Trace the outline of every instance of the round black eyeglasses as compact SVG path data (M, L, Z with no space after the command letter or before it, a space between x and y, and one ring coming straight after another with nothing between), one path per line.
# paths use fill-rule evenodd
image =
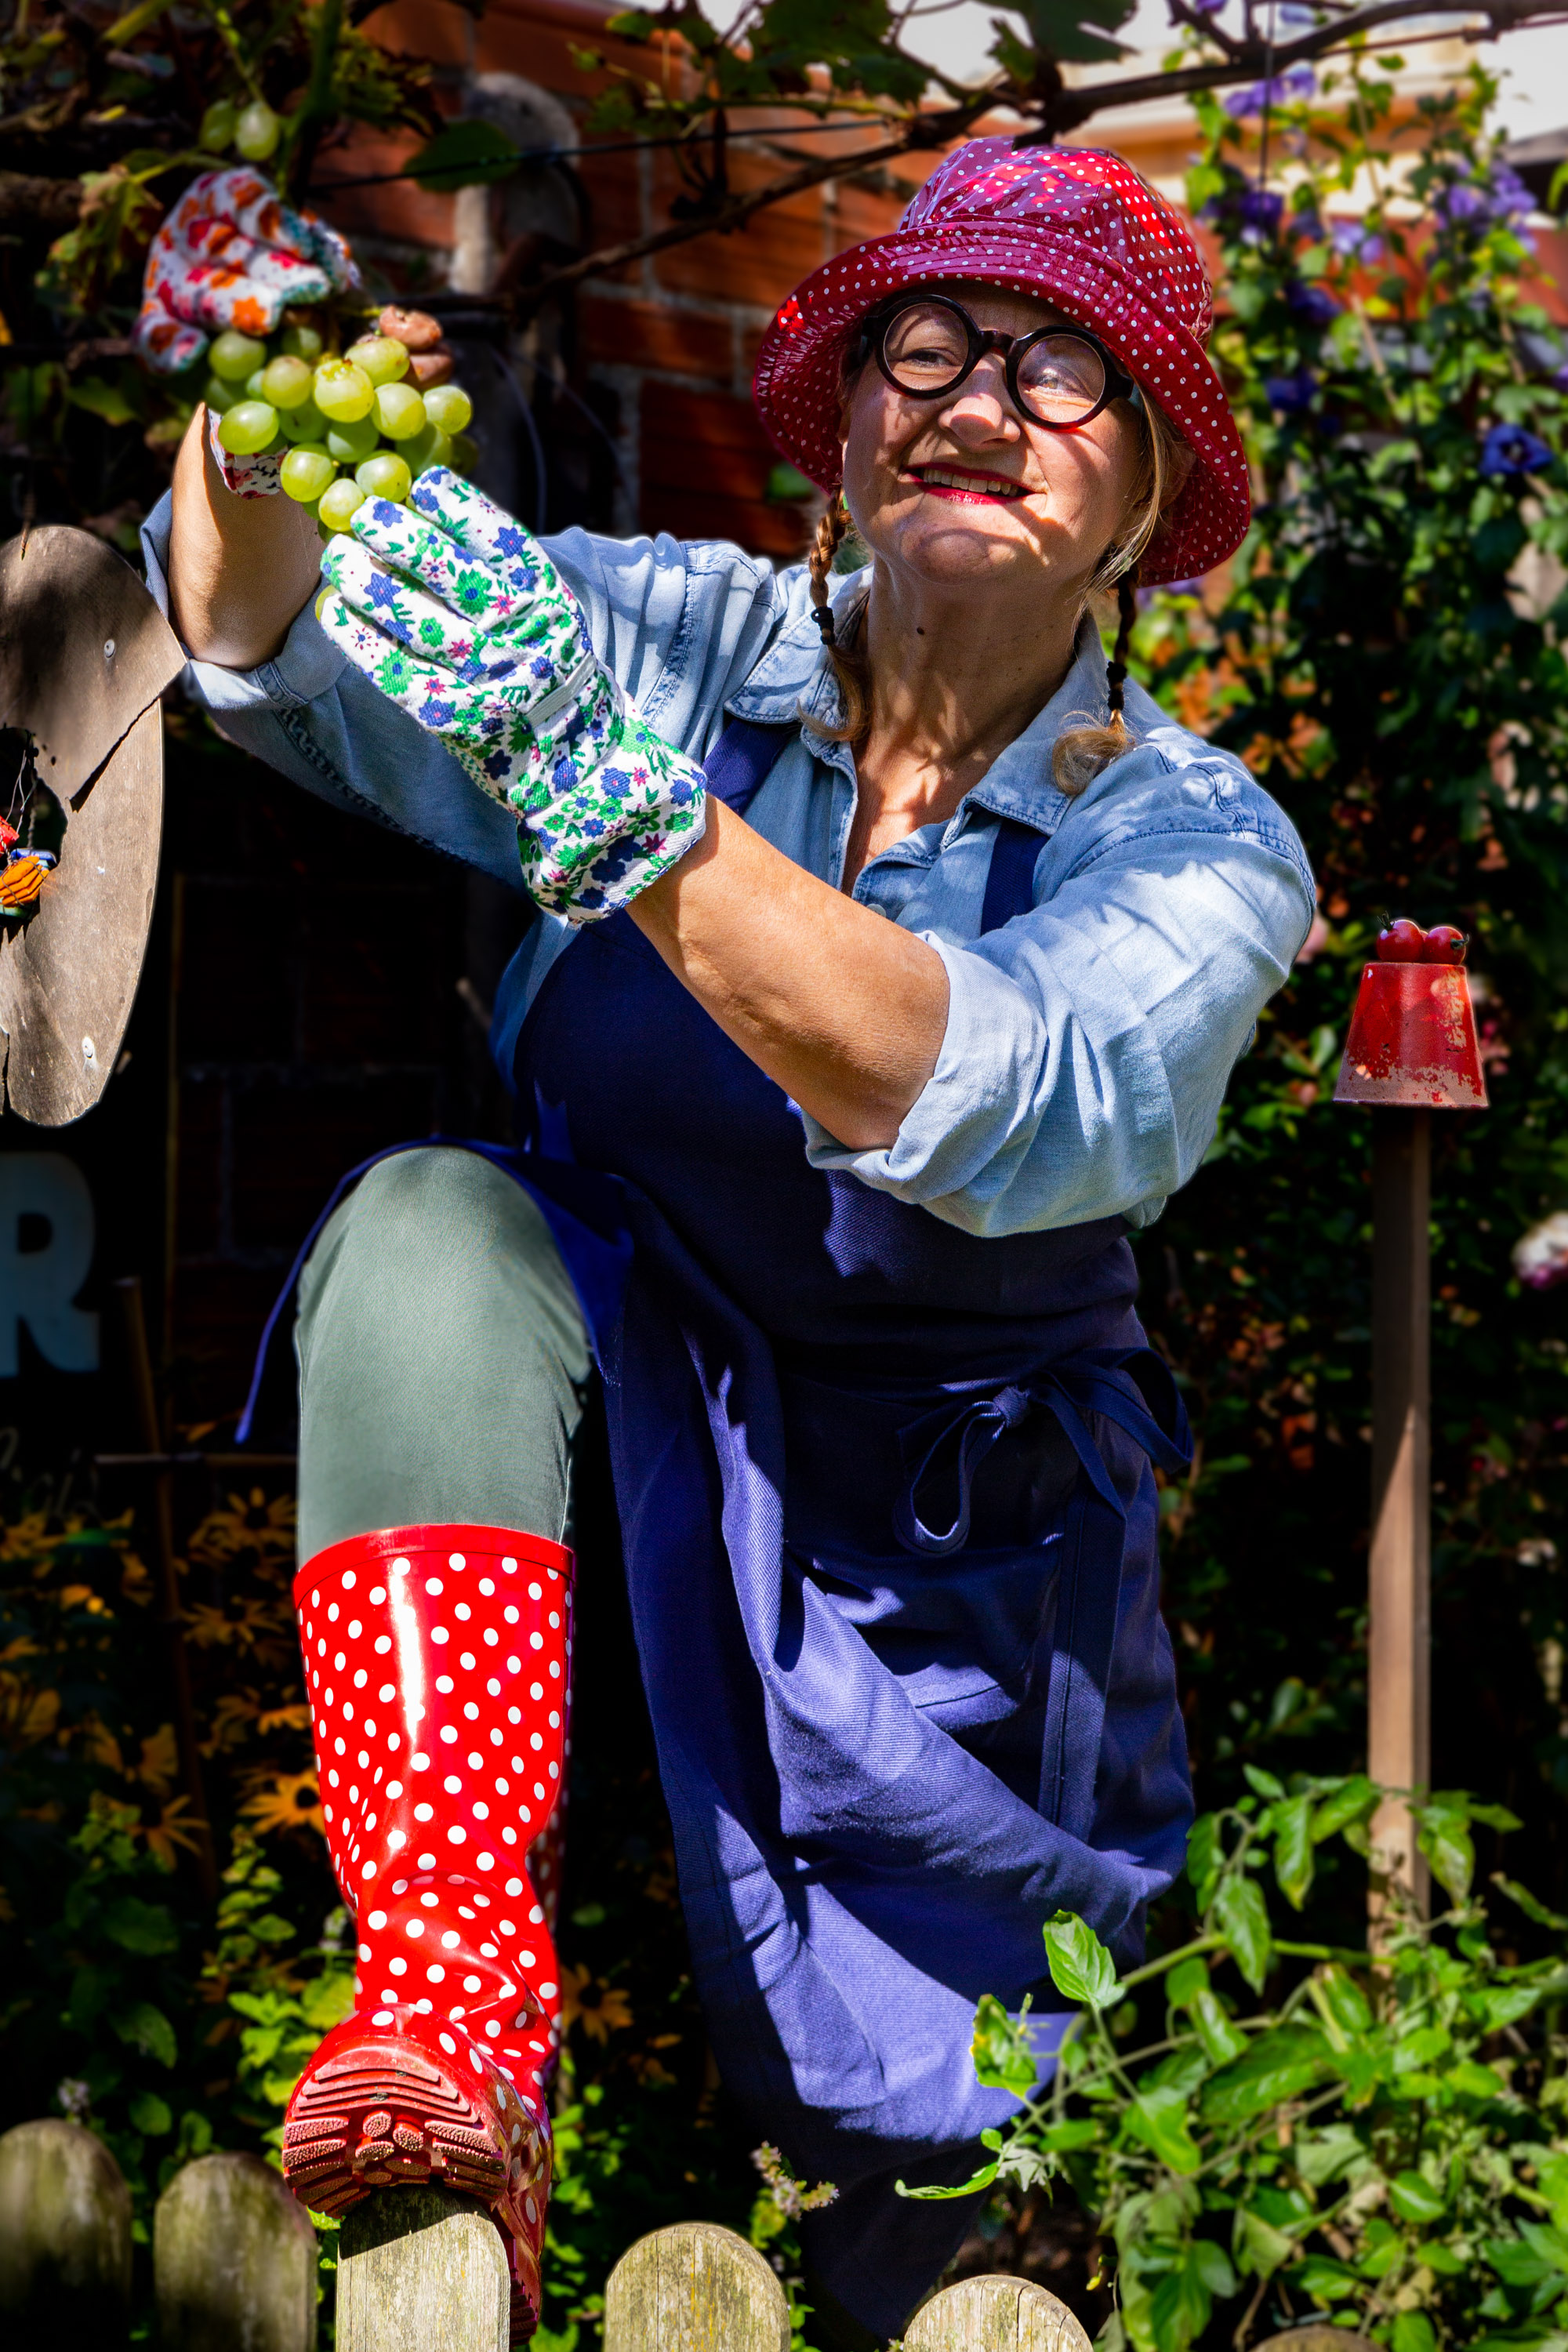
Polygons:
M942 399L955 394L986 354L1003 356L1006 388L1015 407L1027 419L1055 432L1081 429L1117 398L1132 396L1136 388L1096 337L1078 328L1044 327L1020 338L982 330L960 303L945 296L911 293L876 308L863 322L852 357L857 365L873 354L883 377L900 394L919 399Z

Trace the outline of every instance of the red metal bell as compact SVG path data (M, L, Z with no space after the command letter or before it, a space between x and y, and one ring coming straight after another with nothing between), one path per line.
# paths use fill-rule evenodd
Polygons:
M1464 938L1447 925L1424 934L1413 922L1393 924L1378 940L1379 960L1364 966L1334 1097L1336 1102L1384 1107L1479 1110L1489 1104L1463 958Z

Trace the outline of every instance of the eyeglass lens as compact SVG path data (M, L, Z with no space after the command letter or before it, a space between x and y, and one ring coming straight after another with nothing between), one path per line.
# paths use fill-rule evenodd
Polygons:
M970 369L970 347L963 315L940 304L919 304L897 312L884 331L883 363L900 388L918 396L934 397L955 388ZM1092 345L1069 333L1044 335L1021 353L1016 375L1020 404L1042 423L1069 423L1091 412L1105 394L1106 377L1102 358Z

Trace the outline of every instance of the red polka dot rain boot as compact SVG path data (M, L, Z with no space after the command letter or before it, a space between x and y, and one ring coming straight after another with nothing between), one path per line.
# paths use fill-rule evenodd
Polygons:
M338 2215L376 2187L434 2181L484 2200L510 2245L514 2344L536 2326L552 2140L542 2080L558 2043L560 1979L545 1904L553 1912L570 1671L572 1553L544 1539L489 1527L441 1527L380 1531L325 1549L301 1570L295 1584L322 1802L335 1875L358 1926L355 2011L327 2035L295 2090L285 2120L283 2166L289 2187L311 2209Z

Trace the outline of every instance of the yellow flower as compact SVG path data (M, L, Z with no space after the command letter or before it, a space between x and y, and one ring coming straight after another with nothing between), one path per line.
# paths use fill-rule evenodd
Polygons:
M240 1807L241 1815L254 1822L259 1833L309 1826L323 1835L325 1828L316 1776L313 1769L292 1775L279 1774L259 1783Z
M588 1968L568 1966L563 1969L563 2030L567 2032L576 2023L593 2039L606 2042L611 2032L630 2027L635 2020L626 1993L595 1979Z

